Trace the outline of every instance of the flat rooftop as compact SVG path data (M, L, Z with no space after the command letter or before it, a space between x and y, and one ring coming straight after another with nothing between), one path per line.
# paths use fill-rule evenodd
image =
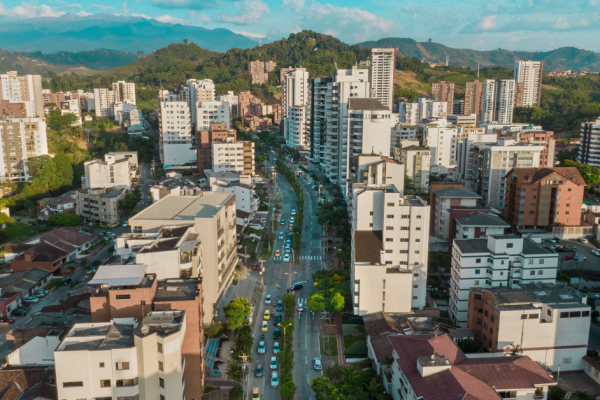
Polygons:
M497 306L507 307L516 306L521 307L529 305L532 303L543 303L551 305L555 308L565 308L590 307L582 303L583 299L583 295L574 289L565 285L546 283L530 283L519 285L520 288L498 287L482 289L493 294L496 298L496 302Z
M159 283L154 297L154 301L157 302L186 301L195 300L198 295L198 286L201 282L201 280L195 279L172 279Z
M508 253L493 253L487 246L488 239L465 239L463 240L455 239L454 243L456 244L463 254L472 253L481 253L504 254ZM549 255L556 254L543 247L540 246L529 238L523 238L523 249L521 253L525 255ZM513 235L490 235L493 237L498 239L507 238L518 238Z
M204 192L200 196L185 196L169 195L129 219L131 226L138 220L161 220L184 221L192 222L197 218L211 218L215 216L219 210L225 206L234 195L218 192Z

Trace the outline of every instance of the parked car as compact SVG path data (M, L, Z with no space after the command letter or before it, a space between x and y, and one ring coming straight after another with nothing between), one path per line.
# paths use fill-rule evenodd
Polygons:
M23 300L27 304L35 304L39 302L39 298L32 296L31 296Z
M271 357L270 368L272 370L276 370L278 366L277 359L277 357Z
M40 298L46 296L49 292L48 290L42 289L38 289L34 294L35 297L39 297Z
M280 312L284 310L284 306L282 302L282 300L279 300L276 307L277 311L281 311Z
M21 308L16 308L18 309L13 310L10 315L13 316L25 316L27 313L27 311Z
M13 318L0 318L0 322L2 323L6 323L11 324L15 322L15 319Z
M583 238L582 237L581 242L585 244L588 243L588 239Z
M123 223L123 227L127 227L128 225L128 221L126 221Z
M591 251L593 255L594 254L596 256L600 256L600 249L596 250L593 250Z
M555 243L561 243L561 239L557 237L552 238L554 239Z
M258 347L258 354L265 354L266 348L265 342L264 341L260 341Z
M322 368L321 362L320 358L314 358L313 361L313 366L315 370L321 370Z
M283 258L284 263L285 262L289 262L290 260L290 256L289 254L285 254Z
M575 256L575 258L578 262L582 262L587 260L587 258L582 254L577 253Z
M256 368L255 376L258 377L262 377L263 375L263 369L262 364L258 364Z
M252 265L251 266L250 264L249 269L254 270L260 270L260 265L256 264Z
M281 332L280 328L276 327L278 328L275 328L274 335L274 340L279 340L281 337Z
M66 278L64 279L63 280L63 285L65 286L71 283L72 279L70 278Z
M265 301L265 304L270 304L271 302L271 295L267 294Z
M570 261L574 260L574 256L572 255L567 255L569 256L564 256L562 260L565 261Z
M282 319L281 313L277 313L274 320L274 325L278 326L281 323Z
M273 352L274 354L278 354L280 350L280 346L279 342L275 342L274 345Z
M278 387L279 385L279 383L278 372L274 371L272 372L271 385L273 387Z

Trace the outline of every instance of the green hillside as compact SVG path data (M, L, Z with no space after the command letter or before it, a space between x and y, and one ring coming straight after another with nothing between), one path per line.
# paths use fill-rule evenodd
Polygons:
M76 52L44 53L40 52L20 53L25 57L42 60L49 63L73 66L82 66L91 69L101 71L115 68L135 62L144 56L144 52L135 53L100 49L88 51Z

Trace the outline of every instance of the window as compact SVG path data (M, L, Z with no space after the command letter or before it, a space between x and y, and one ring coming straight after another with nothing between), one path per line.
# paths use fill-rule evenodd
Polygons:
M488 311L486 310L484 310L484 313L485 317L488 317L489 315Z
M100 362L102 363L99 363L99 368L104 368L105 367L105 363L104 362Z
M401 227L400 230L403 231L408 231L409 229L409 227Z
M63 388L74 387L83 387L83 382L81 381L77 381L75 382L63 382Z
M544 259L539 259L539 264L544 264Z
M420 254L420 251L419 250L415 250L415 254Z
M569 312L561 312L560 314L560 318L569 318Z
M386 226L386 230L393 230L393 226Z
M476 269L475 272L475 274L480 274L480 270L478 269Z
M163 347L162 343L157 343L158 351L159 353L163 353Z
M570 312L569 315L570 318L576 318L581 317L581 312L579 311L575 311L577 312Z
M494 315L491 315L490 318L491 322L494 322Z
M161 361L158 362L159 366L160 367L158 367L160 371L164 371L163 366L163 362Z
M370 216L373 216L373 211L371 211L370 214Z
M582 317L589 317L590 313L589 311L583 311L582 313Z
M138 384L137 378L133 378L135 379L128 379L116 380L116 387L121 387L134 386Z
M529 314L529 319L539 319L539 314Z
M130 299L130 295L126 294L128 295L116 295L116 299L119 300Z
M483 324L484 329L488 330L486 329L488 329L488 325L487 322L484 321Z
M535 270L531 270L533 271L530 271L530 275L535 275Z
M164 388L164 380L163 378L159 378L159 386L162 388Z
M413 300L414 300L418 299L418 296L413 296Z
M513 248L513 243L507 243L507 246L505 247L509 248Z
M481 263L481 259L479 257L477 260L476 258L476 263Z
M129 362L117 362L116 365L116 369L119 370L129 370Z
M111 387L111 380L100 380L100 387Z
M387 249L386 248L385 253L392 253L393 250L389 249Z
M161 394L160 397L160 399L158 400L165 400L165 396Z
M394 204L392 201L391 203L387 203L388 208L389 207L393 207L394 205Z
M417 215L416 218L417 219L421 219L421 215Z
M527 314L522 314L521 316L521 320L523 320L527 319Z
M489 331L490 335L494 334L493 333L493 328L491 327L490 326Z
M391 219L395 218L394 217L394 215L393 214L390 214L386 215L386 218Z
M478 286L479 284L479 280L475 280L474 283L475 286Z
M373 223L369 223L369 227L373 227Z

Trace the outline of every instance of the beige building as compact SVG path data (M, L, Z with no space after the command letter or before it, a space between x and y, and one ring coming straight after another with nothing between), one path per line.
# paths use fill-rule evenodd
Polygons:
M192 226L199 242L202 246L202 270L204 299L203 303L205 324L210 321L223 294L231 282L237 262L236 199L234 195L216 192L203 192L202 196L180 196L170 195L140 212L128 221L133 233L151 233L158 232L163 226L182 225Z
M82 189L97 188L119 188L130 189L132 180L136 175L136 166L129 163L129 158L123 157L109 153L105 155L105 160L93 160L84 162L84 176L82 176Z
M12 118L8 119L0 119L0 177L18 181L26 181L29 177L27 166L27 161L31 158L43 155L48 154L48 150L45 119L41 118Z
M212 149L212 172L232 172L255 175L255 146L254 142L248 141L235 141L229 138L225 141L214 141L211 143Z
M414 189L418 192L427 192L429 185L429 175L431 159L431 150L427 147L422 147L415 145L400 148L400 160L405 166L405 174L412 180Z
M114 112L113 107L115 100L115 95L114 91L104 88L95 88L94 91L94 107L96 116L99 117L105 116L108 117L112 117Z
M113 399L180 400L185 398L184 394L185 382L184 376L185 362L182 346L186 330L186 311L155 311L147 314L139 325L134 318L120 318L107 322L75 324L54 352L57 390L60 399L67 400L109 398Z
M77 205L77 215L83 218L85 222L91 223L104 224L113 227L119 223L120 217L118 205L118 201L124 199L126 195L124 189L112 188L89 188L76 193Z
M44 105L42 91L42 83L40 75L23 75L19 76L17 71L9 71L4 74L0 74L0 100L6 100L10 103L25 103L28 117L44 117Z
M112 84L112 90L114 94L114 101L117 103L126 103L136 105L136 96L135 83L128 83L124 81L119 81Z
M373 48L371 51L371 85L372 97L378 99L382 105L391 111L393 103L394 81L394 76L396 61L395 48Z
M181 92L182 96L182 100L187 101L187 105L191 112L191 121L194 125L197 121L197 114L196 116L197 104L200 102L210 102L215 100L215 87L214 82L210 79L199 80L197 79L189 79L185 82L187 86L183 88Z

